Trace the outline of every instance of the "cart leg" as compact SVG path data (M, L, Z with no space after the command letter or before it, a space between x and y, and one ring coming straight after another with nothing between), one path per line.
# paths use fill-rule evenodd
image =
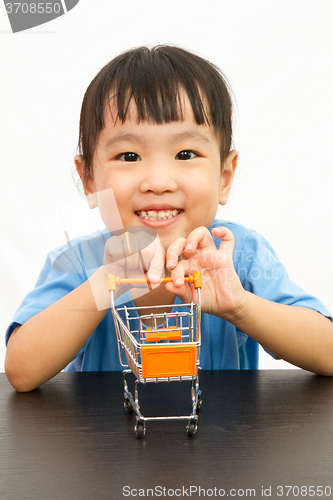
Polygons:
M138 391L139 380L137 379L136 378L135 385L135 410L137 414L136 420L136 424L134 428L134 431L137 437L137 438L141 438L145 435L146 431L145 421L139 410L140 409Z
M127 379L126 377L128 373L131 373L131 370L124 370L122 371L123 379L124 391L125 393L128 392L128 388Z
M199 411L202 405L202 400L201 396L202 392L199 388L199 374L201 370L199 366L198 371L196 377L192 379L191 384L191 388L192 410L192 416L193 418L196 414L198 410ZM194 434L196 430L196 426L193 433Z
M196 415L194 417L190 419L186 428L187 430L188 435L191 436L195 434L197 430L197 426L198 418Z
M135 384L135 403L137 407L138 410L140 407L139 402L138 391L138 387L139 381L140 380L136 379Z
M133 411L133 405L131 400L132 398L133 400L132 395L129 391L128 386L126 375L129 373L131 373L131 370L124 370L122 373L123 377L124 391L124 400L125 398L124 404L124 408L129 412L127 413L132 413Z
M145 421L136 417L136 426L134 427L134 431L137 437L137 438L141 438L145 435L146 429L145 425Z
M202 368L198 367L197 373L195 378L192 378L191 385L192 407L192 414L186 428L187 430L188 436L192 436L196 433L198 424L198 419L197 412L201 406L202 402L201 397L201 391L199 388L199 374L201 369Z
M199 388L199 375L201 371L201 367L198 367L198 369L195 383L196 393L196 397L197 411L200 410L200 409L202 405L202 392Z
M199 387L199 376L201 372L201 367L199 366L197 370L196 381L197 386Z
M191 393L192 405L194 408L196 401L196 394L195 385L195 381L192 377L191 384Z

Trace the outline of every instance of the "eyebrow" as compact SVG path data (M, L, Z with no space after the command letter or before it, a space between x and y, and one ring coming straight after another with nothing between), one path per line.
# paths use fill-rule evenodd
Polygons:
M113 137L107 140L104 146L104 148L108 149L112 147L121 143L132 142L136 142L138 143L143 141L144 137L143 135L134 133L124 132L120 132Z
M122 143L134 142L135 143L142 143L146 141L146 137L145 134L141 134L130 132L120 132L113 137L107 140L103 148L109 149L113 147ZM211 140L205 135L198 130L194 129L188 129L188 130L170 135L169 140L171 142L175 142L183 140L191 139L202 143L209 144L211 143Z
M210 144L211 140L205 135L198 130L194 129L188 129L183 132L177 133L172 135L171 138L172 141L178 141L182 140L191 139L204 143Z

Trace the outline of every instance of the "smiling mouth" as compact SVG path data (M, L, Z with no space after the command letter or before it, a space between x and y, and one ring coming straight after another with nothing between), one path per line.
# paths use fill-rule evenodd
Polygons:
M182 209L176 209L170 210L167 209L163 210L158 210L136 211L136 213L140 218L144 218L144 219L153 221L160 220L166 220L171 219L177 216L181 213Z

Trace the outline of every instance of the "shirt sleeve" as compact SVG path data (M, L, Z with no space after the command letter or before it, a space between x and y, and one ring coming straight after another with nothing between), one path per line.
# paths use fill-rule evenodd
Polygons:
M79 286L88 278L85 270L83 261L80 257L80 252L67 252L62 248L53 251L49 253L36 283L35 287L24 299L14 316L6 332L5 337L6 345L13 330L19 325L21 325L33 316L46 308ZM62 267L65 272L59 272L60 266L53 264L59 262L59 258L63 262Z
M254 231L251 231L246 238L243 246L235 257L235 268L245 290L249 291L263 298L279 303L288 305L308 308L313 309L332 320L332 315L320 300L304 291L301 287L294 283L289 277L285 268L279 260L275 252L266 239Z
M309 308L320 313L332 321L332 315L321 301L312 295L308 294L299 286L290 279L285 268L279 260L275 252L267 240L255 231L251 231L246 238L242 247L236 250L234 257L235 268L238 275L245 290L253 293L258 296L271 301L287 305ZM266 352L276 359L280 359L274 354L264 348Z

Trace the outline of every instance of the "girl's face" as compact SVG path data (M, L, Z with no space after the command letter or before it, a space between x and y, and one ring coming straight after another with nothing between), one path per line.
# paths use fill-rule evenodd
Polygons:
M112 189L123 226L147 226L156 230L165 249L177 238L181 236L186 238L191 231L200 226L209 227L215 217L219 203L226 204L237 162L237 151L232 151L221 169L219 142L211 127L195 123L190 103L184 95L183 120L164 124L156 124L149 121L138 123L134 104L124 124L117 120L115 124L108 111L105 118L105 127L101 132L94 156L93 175L87 179L84 187L86 194L96 193L102 217L108 229L113 230L108 221L112 204L108 202L102 192ZM77 170L81 173L82 167L82 157L76 157Z

